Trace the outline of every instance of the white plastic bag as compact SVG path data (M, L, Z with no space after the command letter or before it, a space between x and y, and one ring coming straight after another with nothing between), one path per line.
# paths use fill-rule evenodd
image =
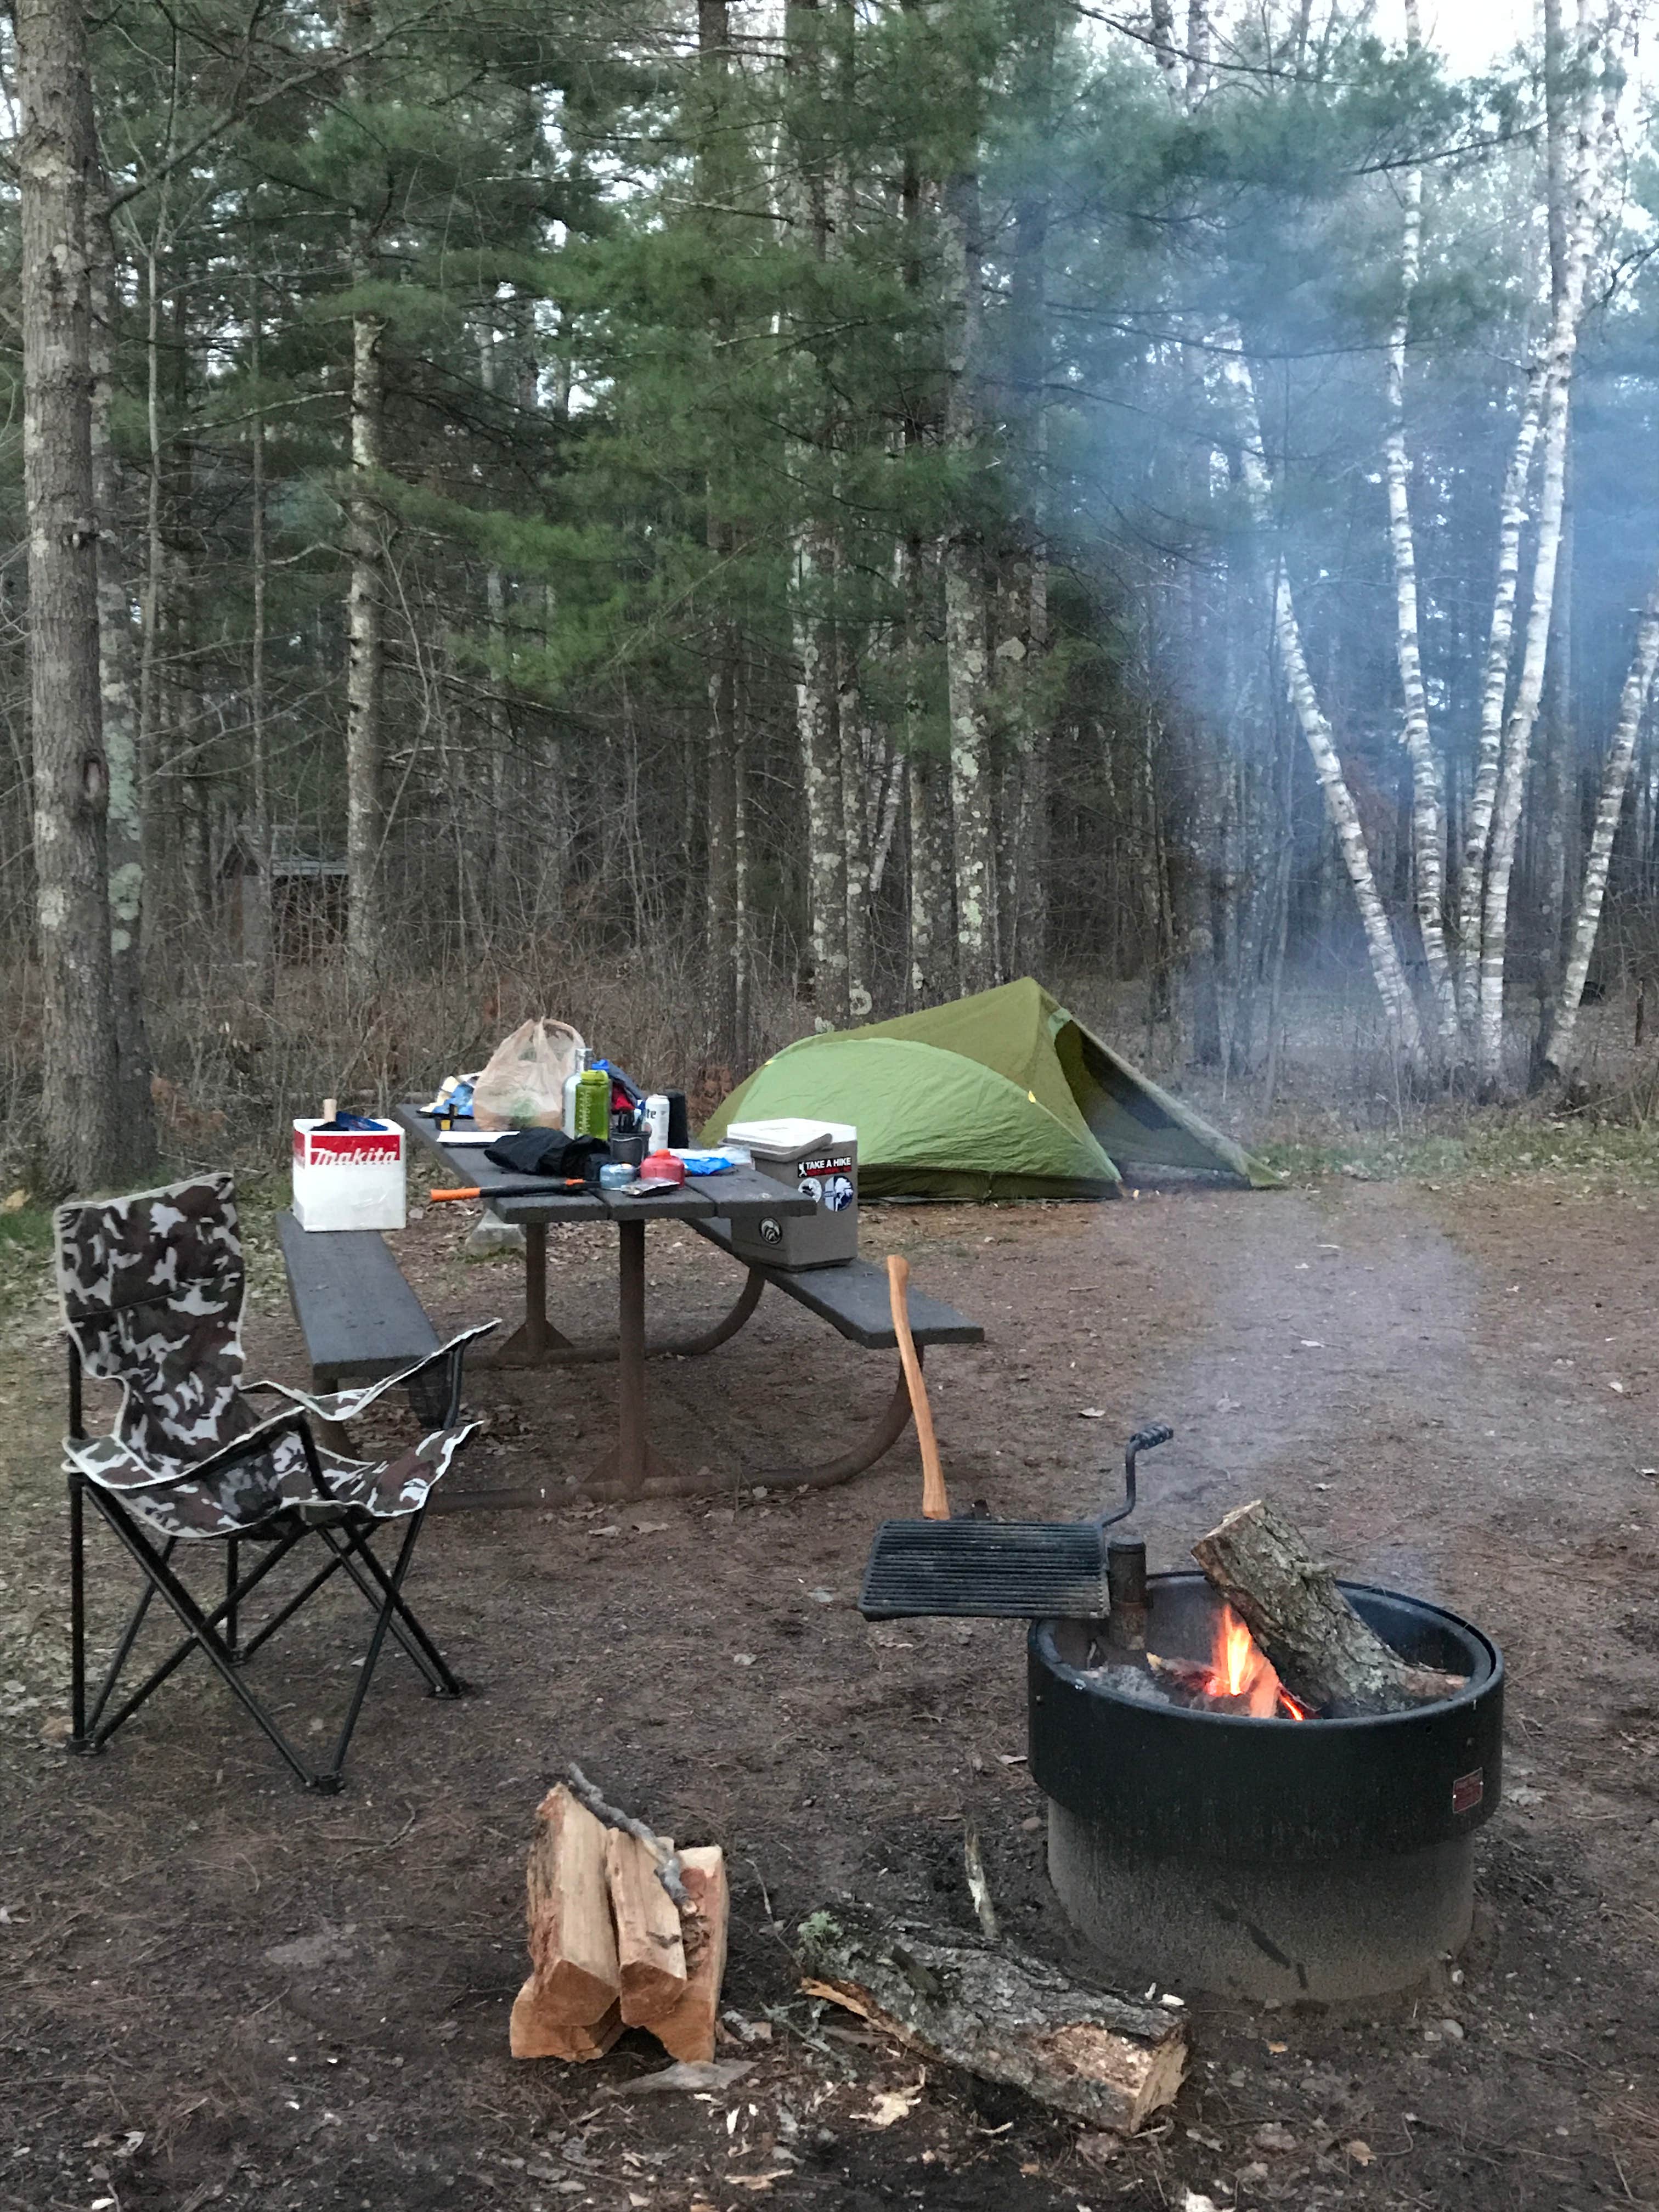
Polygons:
M580 1070L583 1040L574 1028L556 1020L539 1018L524 1023L497 1047L475 1085L472 1105L473 1121L482 1129L562 1126L564 1084L568 1076Z

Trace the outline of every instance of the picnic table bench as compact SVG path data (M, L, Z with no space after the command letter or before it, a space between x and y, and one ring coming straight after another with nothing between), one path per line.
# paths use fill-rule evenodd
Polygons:
M308 1233L288 1210L277 1215L277 1228L292 1308L303 1338L315 1388L333 1390L349 1382L373 1382L394 1374L438 1351L441 1340L380 1232L370 1230ZM446 1376L435 1370L410 1380L408 1389L411 1407L422 1419L434 1423L443 1418L447 1389Z

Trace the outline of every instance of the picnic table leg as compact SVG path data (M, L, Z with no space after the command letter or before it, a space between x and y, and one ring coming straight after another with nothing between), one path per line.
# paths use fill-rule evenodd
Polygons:
M525 1319L520 1328L490 1352L480 1356L474 1364L485 1368L529 1366L548 1362L551 1354L570 1349L569 1340L548 1322L546 1298L547 1223L525 1223Z
M590 1498L602 1496L623 1501L643 1497L648 1479L654 1485L679 1479L681 1472L652 1449L646 1435L645 1221L619 1220L619 1308L617 1359L617 1442L602 1459L582 1490Z

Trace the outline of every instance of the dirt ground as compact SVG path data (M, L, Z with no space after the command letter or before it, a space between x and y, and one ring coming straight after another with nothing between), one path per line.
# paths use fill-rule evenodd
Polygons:
M1011 1513L1089 1510L1114 1484L1121 1437L1150 1418L1178 1430L1143 1478L1154 1565L1171 1565L1227 1505L1268 1490L1351 1571L1396 1583L1472 1615L1500 1640L1510 1668L1505 1804L1480 1837L1477 1935L1442 1987L1358 2007L1257 2010L1191 1994L1193 2068L1174 2112L1125 2147L872 2040L796 1996L790 1942L801 1917L843 1896L969 1925L961 1850L964 1816L979 1824L992 1887L1013 1938L1086 1973L1089 1957L1045 1886L1040 1800L1025 1771L1022 1632L1002 1623L865 1626L854 1607L872 1526L917 1498L914 1445L842 1491L763 1494L767 1464L825 1455L884 1401L891 1372L771 1294L745 1334L708 1359L653 1366L653 1432L716 1483L706 1500L433 1519L411 1594L477 1696L431 1703L395 1654L382 1663L339 1798L298 1792L207 1670L189 1665L100 1759L65 1757L60 1369L44 1303L21 1317L0 1367L5 1641L0 1650L1 2206L46 2209L505 2207L939 2206L1012 2212L1180 2206L1188 2188L1224 2206L1549 2208L1659 2203L1659 1846L1658 1225L1644 1194L1587 1195L1541 1177L1493 1186L1332 1182L1288 1194L1146 1196L1108 1206L869 1212L864 1248L906 1249L921 1283L984 1321L987 1344L929 1360L945 1460L957 1492ZM660 2059L640 2035L588 2068L509 2061L506 2014L523 1971L522 1858L535 1802L568 1759L683 1842L721 1841L734 1875L731 2053L754 2062L740 2085L713 2099L617 2094ZM604 1370L477 1377L469 1397L489 1426L457 1480L564 1483L603 1449L611 1414ZM459 1222L433 1217L399 1239L399 1253L441 1324L517 1308L516 1263L462 1261ZM358 1621L323 1607L255 1662L293 1724L344 1692ZM653 1231L648 1267L659 1315L714 1316L736 1285L732 1264L683 1231ZM555 1238L550 1303L572 1330L604 1328L614 1298L614 1243L602 1228ZM299 1346L265 1244L247 1334L253 1370L300 1375ZM102 1546L107 1622L122 1571Z

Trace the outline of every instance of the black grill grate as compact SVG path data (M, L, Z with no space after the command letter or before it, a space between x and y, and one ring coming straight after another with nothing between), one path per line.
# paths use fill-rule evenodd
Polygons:
M948 1522L888 1520L876 1532L858 1607L867 1620L925 1616L1102 1619L1109 1613L1103 1540L1098 1524L1007 1522L968 1519Z

